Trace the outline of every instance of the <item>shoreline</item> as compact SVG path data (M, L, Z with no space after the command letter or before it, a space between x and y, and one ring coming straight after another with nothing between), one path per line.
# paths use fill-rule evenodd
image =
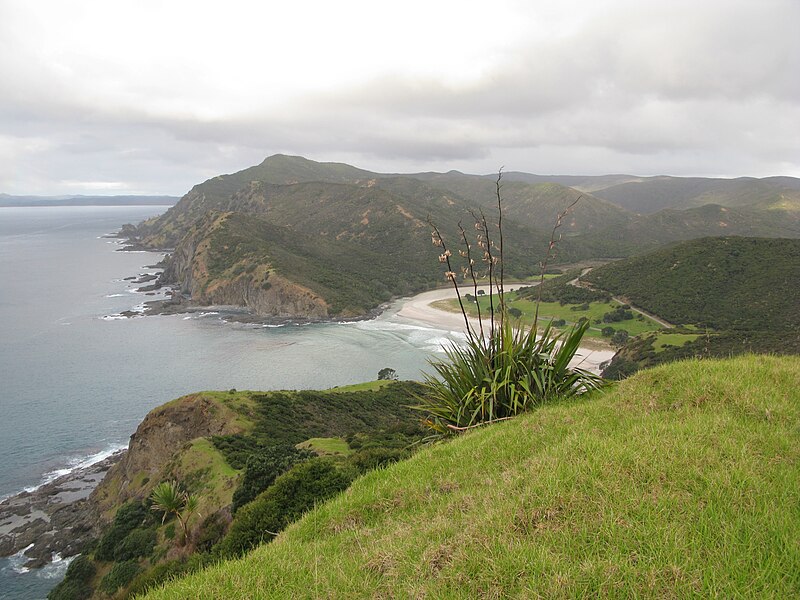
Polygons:
M463 316L458 312L445 311L432 306L433 302L455 298L455 291L451 288L443 288L418 294L412 297L394 303L402 302L395 316L406 321L464 334L466 327ZM599 374L601 364L611 359L617 351L601 342L595 342L584 338L574 360L569 365L573 367L578 367ZM506 291L512 291L518 287L531 284L512 284L506 285ZM470 324L477 329L478 325L478 318L470 317ZM489 286L479 286L479 288L488 291Z

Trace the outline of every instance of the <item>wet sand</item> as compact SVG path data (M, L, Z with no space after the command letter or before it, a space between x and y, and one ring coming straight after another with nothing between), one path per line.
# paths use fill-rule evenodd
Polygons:
M430 305L440 300L451 299L456 297L455 291L450 288L425 292L403 301L396 315L400 319L426 325L434 328L465 333L466 327L463 316L459 313L442 310ZM596 342L588 338L578 351L571 365L594 372L599 373L601 363L611 360L615 351L602 342ZM470 318L471 325L477 330L479 321L475 318ZM506 291L511 291L519 286L511 285L506 287ZM489 293L489 286L478 287ZM488 328L488 322L484 318L484 328ZM468 289L468 293L473 293L472 289Z

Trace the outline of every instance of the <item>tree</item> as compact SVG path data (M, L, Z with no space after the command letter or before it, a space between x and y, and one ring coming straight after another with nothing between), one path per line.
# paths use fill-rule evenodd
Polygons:
M611 342L616 345L621 345L625 344L629 337L629 331L622 329L615 331L611 339Z
M610 337L614 335L615 331L613 327L607 326L608 327L603 327L601 330L601 335L604 337Z
M153 503L152 510L159 512L163 512L162 523L164 523L168 515L172 514L178 519L183 531L183 541L186 541L188 534L188 522L191 515L197 511L199 501L195 495L190 495L186 492L182 490L176 481L159 483L153 490L150 497Z
M378 380L397 380L398 378L396 371L394 369L386 367L382 369L378 372Z

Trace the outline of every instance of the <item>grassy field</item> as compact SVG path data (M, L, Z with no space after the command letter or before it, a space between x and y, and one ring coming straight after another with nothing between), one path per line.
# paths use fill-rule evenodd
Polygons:
M328 455L347 456L352 454L352 450L344 439L336 437L330 438L312 438L297 445L298 448L310 450L322 456Z
M618 322L593 324L595 320L601 319L604 314L617 308L620 304L614 301L609 302L593 302L588 305L588 310L575 310L583 305L569 304L562 305L558 302L541 302L539 315L545 322L551 320L565 319L567 328L583 317L590 319L593 323L587 332L588 337L602 338L601 331L604 327L612 327L616 330L625 329L632 337L646 332L660 330L661 326L649 318L642 316L641 320L637 317L638 313L634 313L633 319ZM514 292L506 293L508 308L518 308L522 313L521 322L526 325L531 325L535 311L535 302L530 300L518 299ZM432 304L436 308L456 312L460 311L458 300L442 300ZM478 297L483 316L487 315L490 301L488 296ZM477 318L477 310L474 304L469 305L465 303L470 315ZM496 295L493 299L497 307L497 300Z
M551 405L511 421L490 426L419 452L411 459L361 477L347 492L316 508L273 541L239 560L219 564L146 596L153 599L204 598L574 598L578 597L645 598L717 597L729 598L798 597L800 588L800 359L748 355L737 359L678 362L640 373L606 391L579 400Z
M673 333L659 332L656 336L653 347L656 352L660 352L669 346L680 347L689 342L696 340L701 335L697 334L689 334Z

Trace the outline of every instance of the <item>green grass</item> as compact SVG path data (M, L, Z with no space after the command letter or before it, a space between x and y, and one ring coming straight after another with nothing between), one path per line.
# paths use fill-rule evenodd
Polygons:
M347 492L311 512L268 545L260 547L242 559L217 565L151 594L148 598L431 598L720 597L731 598L798 597L800 591L800 359L748 356L724 361L678 362L640 373L605 392L579 400L550 405L511 421L481 428L458 439L423 450L409 460L363 476Z
M653 349L658 353L668 346L680 347L689 342L696 340L701 335L697 334L686 334L674 333L658 332L653 345Z
M327 455L332 455L347 456L352 454L352 450L344 439L336 437L330 438L313 438L301 443L296 446L301 449L308 449L322 456Z
M378 380L374 381L355 384L344 386L338 386L325 391L339 393L357 392L370 391L376 391L386 386L391 384L391 380Z
M583 317L589 318L592 323L586 334L588 337L601 338L601 329L611 325L615 330L622 329L627 330L631 336L661 329L661 325L645 316L642 321L635 317L639 314L634 312L634 319L611 323L594 324L595 319L601 319L604 314L621 305L617 301L609 302L595 302L589 303L589 310L572 310L573 307L578 307L583 305L571 304L562 305L558 302L544 302L540 303L539 318L545 322L552 320L565 319L567 328ZM522 311L521 322L525 325L532 325L536 302L532 300L519 299L514 291L506 294L508 308L517 308ZM460 311L458 300L442 300L432 303L435 308L456 312ZM488 315L489 305L489 296L479 297L481 311L484 316ZM477 310L474 305L465 302L465 306L468 310L470 316L477 317ZM497 297L494 296L495 310L497 307Z

